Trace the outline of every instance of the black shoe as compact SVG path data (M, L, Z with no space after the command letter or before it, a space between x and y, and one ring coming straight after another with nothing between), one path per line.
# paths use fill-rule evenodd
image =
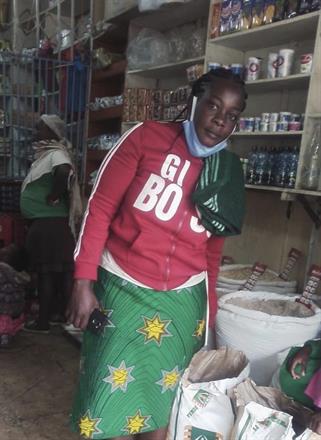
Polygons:
M32 333L47 334L49 333L49 326L47 327L43 327L39 325L38 321L33 321L26 323L23 328L24 331Z

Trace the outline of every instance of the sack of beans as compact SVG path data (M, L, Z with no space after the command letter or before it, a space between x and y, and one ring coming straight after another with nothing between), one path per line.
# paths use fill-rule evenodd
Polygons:
M227 294L221 297L218 302L219 307L216 322L216 334L218 347L226 346L243 351L250 361L251 365L251 372L250 377L259 385L268 385L277 366L277 353L295 345L303 344L306 340L318 337L321 327L321 309L313 302L309 308L303 304L295 301L295 296L262 291L252 291L244 290Z

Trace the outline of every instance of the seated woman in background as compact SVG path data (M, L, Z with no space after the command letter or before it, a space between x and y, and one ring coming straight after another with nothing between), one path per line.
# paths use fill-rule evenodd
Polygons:
M308 340L303 347L293 347L290 351L280 370L280 384L283 392L295 400L312 409L317 412L312 418L310 429L321 435L321 339Z

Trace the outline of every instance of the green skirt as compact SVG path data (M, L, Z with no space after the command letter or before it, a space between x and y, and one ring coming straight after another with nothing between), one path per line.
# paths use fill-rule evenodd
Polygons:
M82 349L79 383L72 412L72 429L87 438L101 439L153 431L167 426L177 385L184 370L188 365L194 353L200 349L204 341L206 305L206 292L205 281L192 287L169 291L158 291L137 286L100 268L99 278L95 286L95 292L108 317L108 323L103 333L98 336L87 330L84 334Z

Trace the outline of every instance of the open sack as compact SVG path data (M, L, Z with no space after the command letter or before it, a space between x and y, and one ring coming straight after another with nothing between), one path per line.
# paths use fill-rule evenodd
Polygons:
M234 422L234 416L230 399L227 395L227 391L239 384L248 377L250 369L248 360L244 354L231 348L223 347L217 350L203 351L196 353L180 381L173 405L168 432L167 440L179 440L196 438L196 434L203 438L213 438L223 440L230 440L230 435Z

